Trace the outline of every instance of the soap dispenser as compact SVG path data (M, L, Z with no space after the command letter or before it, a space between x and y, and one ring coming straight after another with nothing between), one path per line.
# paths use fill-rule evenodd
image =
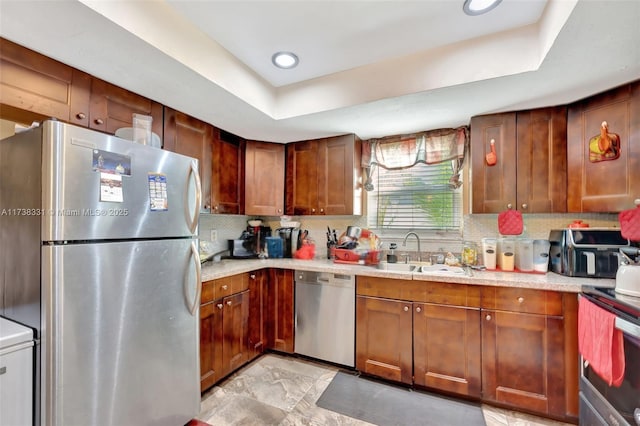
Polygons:
M397 247L396 243L391 243L389 252L387 255L387 262L390 263L397 263L397 257L395 253L395 250Z

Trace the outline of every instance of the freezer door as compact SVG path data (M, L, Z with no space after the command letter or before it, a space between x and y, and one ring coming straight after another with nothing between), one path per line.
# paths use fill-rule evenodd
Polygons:
M147 238L186 236L196 235L201 196L197 160L167 151L135 143L87 129L54 121L44 121L42 127L42 241L66 241Z
M183 425L199 413L200 403L199 372L199 260L196 248L196 240L180 239L136 242L120 242L78 245L43 246L43 321L41 345L43 362L41 394L42 424L50 426L85 425Z

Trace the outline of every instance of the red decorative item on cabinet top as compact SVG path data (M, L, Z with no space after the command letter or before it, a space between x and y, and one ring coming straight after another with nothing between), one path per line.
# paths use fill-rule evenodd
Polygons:
M622 211L619 215L619 220L621 228L621 233L623 237L632 241L640 241L640 199L637 199L633 202L636 204L636 208L628 210Z

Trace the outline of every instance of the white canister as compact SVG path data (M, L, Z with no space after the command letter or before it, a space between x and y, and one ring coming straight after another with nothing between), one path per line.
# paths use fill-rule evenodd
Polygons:
M482 246L483 262L485 267L490 270L496 270L497 250L497 238L482 238Z
M497 261L499 268L508 271L512 271L514 267L515 256L516 250L516 242L514 238L507 237L503 237L498 239ZM506 260L506 265L502 262Z
M533 263L534 271L539 272L548 272L548 267L550 244L549 240L541 239L536 239L533 243Z
M516 267L521 271L528 272L533 271L534 267L533 260L533 239L518 239L516 247Z

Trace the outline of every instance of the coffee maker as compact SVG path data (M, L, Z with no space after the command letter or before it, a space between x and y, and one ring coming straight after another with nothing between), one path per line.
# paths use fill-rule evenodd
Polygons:
M276 233L283 241L283 257L288 258L293 258L297 250L301 245L301 232L300 228L294 227L284 227L276 229Z
M271 228L267 226L251 226L249 225L241 234L240 238L228 241L229 245L229 249L232 258L254 258L258 257L265 252L266 241L266 237L271 236Z

